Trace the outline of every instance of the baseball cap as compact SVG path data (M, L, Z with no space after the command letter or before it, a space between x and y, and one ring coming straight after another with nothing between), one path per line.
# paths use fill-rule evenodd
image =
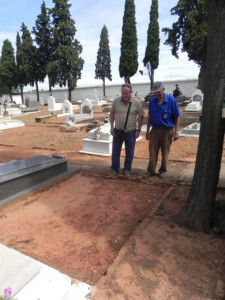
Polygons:
M152 88L151 92L155 93L159 91L163 88L164 88L164 86L163 82L159 81L158 81L154 83Z

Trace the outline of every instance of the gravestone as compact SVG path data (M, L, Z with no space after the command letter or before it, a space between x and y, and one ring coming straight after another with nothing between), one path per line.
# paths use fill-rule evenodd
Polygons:
M196 123L193 123L182 129L181 133L180 131L180 136L196 137L199 137L200 129L200 123L194 122Z
M62 113L65 114L73 115L73 108L72 103L68 100L64 100L62 106Z
M85 98L82 102L80 110L80 114L76 114L74 115L75 119L74 122L76 123L80 121L85 120L92 119L93 117L93 105L89 99L87 98Z
M53 96L49 96L47 99L48 105L48 111L57 111L62 110L62 103L56 103L55 98Z
M202 109L203 95L203 94L200 89L196 89L194 93L192 94L191 99L192 101L185 107L185 111L198 111Z

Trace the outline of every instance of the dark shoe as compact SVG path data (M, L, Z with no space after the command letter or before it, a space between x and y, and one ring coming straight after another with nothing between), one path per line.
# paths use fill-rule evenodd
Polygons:
M155 175L155 174L148 171L147 173L142 176L143 179L147 179L150 178L150 177Z
M165 171L161 171L159 174L159 178L164 179L166 176L166 172Z
M115 177L119 174L115 171L117 170L112 169L109 174L110 177Z
M122 173L122 175L129 177L130 176L130 172L127 170L123 170Z

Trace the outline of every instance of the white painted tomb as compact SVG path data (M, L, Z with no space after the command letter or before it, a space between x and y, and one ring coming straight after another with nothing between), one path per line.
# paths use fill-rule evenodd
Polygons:
M56 103L55 98L53 96L49 96L47 99L48 105L48 111L57 111L62 110L62 103Z
M24 122L23 122L20 120L14 120L10 119L6 120L1 120L0 118L0 130L4 130L18 127L22 127L25 126Z
M195 137L199 137L200 129L200 123L194 122L196 123L193 123L182 129L181 133L180 131L180 136Z
M84 138L83 141L83 150L79 151L80 153L97 155L104 156L111 156L112 154L112 146L113 138L110 132L110 123L106 123L105 125L99 126L93 130L89 131L89 135L88 138ZM136 141L136 142L142 139L142 137L139 137ZM124 145L123 143L122 149L124 149Z
M203 94L200 89L196 89L194 93L193 93L191 97L192 101L186 106L184 110L187 111L200 111L202 109L203 95Z
M103 125L89 131L89 135L88 138L84 138L83 141L83 150L79 151L81 153L97 155L104 156L111 156L112 152L112 141L113 139L111 134L110 133L110 125L111 124L107 123Z
M83 120L93 119L93 105L89 99L87 98L85 98L82 102L80 112L80 114L76 114L74 115L75 119L75 123Z
M0 244L0 264L1 268L0 277L0 295L3 294L4 289L8 287L12 288L12 294L10 299L21 300L38 300L36 299L47 300L51 299L58 300L85 300L87 295L91 292L92 286L79 281L72 283L72 279L67 275L63 274L56 270L13 249Z
M101 106L108 103L106 102L108 101L102 100L100 100L97 94L97 90L95 88L94 91L94 99L90 100L94 106Z

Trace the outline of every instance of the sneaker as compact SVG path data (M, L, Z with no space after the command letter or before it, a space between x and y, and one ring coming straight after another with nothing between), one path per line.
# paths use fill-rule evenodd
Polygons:
M164 179L166 175L166 172L165 171L161 171L159 174L159 178Z
M148 172L141 177L144 179L148 179L150 177L155 175L155 174L148 171Z
M122 175L129 177L130 176L130 172L127 170L123 170L122 173Z
M109 174L110 177L115 177L119 174L115 171L117 170L111 169L110 173Z

